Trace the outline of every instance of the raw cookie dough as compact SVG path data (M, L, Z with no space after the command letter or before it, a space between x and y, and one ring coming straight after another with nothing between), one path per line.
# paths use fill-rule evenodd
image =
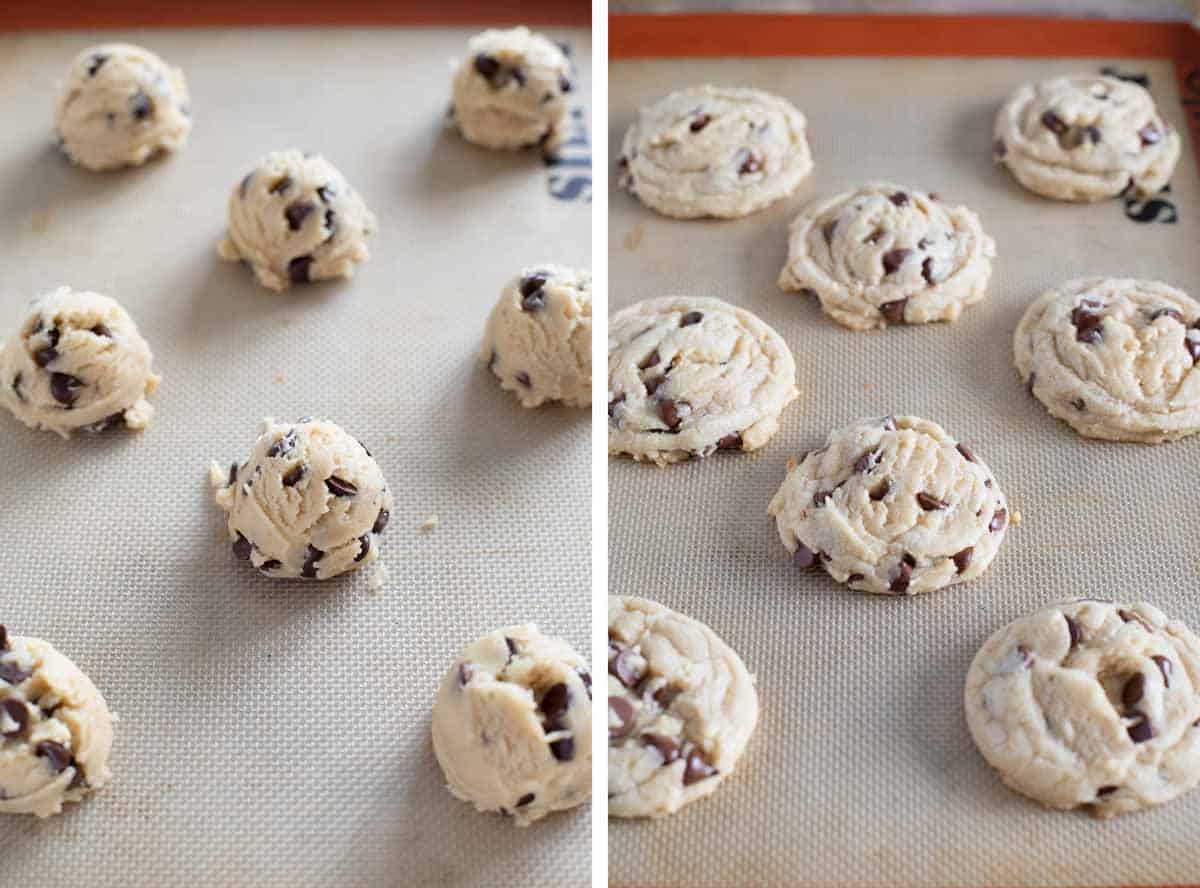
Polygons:
M1024 187L1044 196L1060 200L1093 201L1114 197L1131 186L1137 195L1157 194L1167 183L1178 161L1182 145L1178 132L1161 117L1149 92L1138 84L1103 75L1081 75L1056 78L1020 87L1001 108L994 125L993 159L1006 166Z
M1050 807L1065 809L1080 807L1103 819L1167 802L1197 786L1200 774L1200 641L1187 627L1148 604L1119 604L1085 599L1054 605L1012 622L994 634L975 657L966 679L965 703L968 726L978 748L1008 786Z
M667 216L686 219L705 217L734 218L746 216L792 194L812 170L813 164L805 133L806 117L788 101L761 90L704 86L674 92L655 104L641 109L638 118L625 134L619 161L619 184L651 208Z
M524 407L537 407L547 402L559 401L571 407L585 407L591 405L591 369L592 309L590 272L548 264L526 269L506 285L488 320L480 354L506 390L513 392Z
M362 444L331 422L306 417L292 424L265 420L248 460L225 471L214 463L209 470L216 501L228 514L228 529L234 552L267 576L282 578L330 579L378 558L379 536L387 525L394 501L378 465Z
M0 813L33 814L41 818L60 813L64 802L80 800L83 796L104 786L112 778L107 763L113 740L112 717L99 690L75 664L44 640L11 635L0 625Z
M1031 392L1049 411L1086 437L1152 443L1178 439L1200 430L1200 369L1194 365L1200 356L1200 305L1177 289L1160 282L1128 279L1091 278L1072 280L1042 295L1026 311L1014 335L1015 367Z
M269 153L234 187L229 200L229 231L217 250L224 259L248 262L262 286L281 292L292 284L353 277L356 266L370 258L366 238L377 230L377 219L337 169L322 156L292 149Z
M541 148L550 154L563 143L568 135L566 121L569 110L568 96L575 87L569 60L559 45L523 26L508 30L488 30L474 36L468 43L468 59L455 65L453 87L453 116L458 129L468 141L493 149Z
M51 430L66 438L74 431L95 432L123 422L129 429L145 429L155 411L145 398L155 391L160 380L151 370L152 353L132 319L116 301L101 294L62 287L33 300L29 312L13 336L0 347L0 403L30 428Z
M991 259L996 255L995 242L983 232L978 216L964 206L947 206L935 195L890 183L873 183L811 204L790 224L787 260L778 280L780 288L819 299L825 314L849 328L862 330L902 323L912 324L956 320L963 308L984 299L991 274Z
M616 817L653 817L670 815L686 804L709 795L731 773L757 724L758 700L753 680L740 657L705 625L648 600L611 596L609 600L608 721L609 731L609 814Z
M591 677L584 660L564 641L543 636L534 624L496 630L472 643L449 668L441 684L432 717L433 746L452 794L483 812L501 812L523 827L552 813L584 804L591 794Z
M74 60L57 106L57 126L61 149L77 164L95 171L141 165L157 153L177 150L185 145L192 126L187 87L182 72L143 47L113 42L84 49Z
M609 452L666 465L719 450L755 450L765 445L776 432L781 411L798 396L794 359L785 342L773 329L749 312L715 299L672 296L640 302L619 312L612 320L609 341Z
M767 509L775 517L780 538L801 570L820 566L837 581L863 592L912 595L975 579L986 571L1005 535L1009 516L1004 498L989 468L968 447L955 441L937 424L911 415L868 419L831 433L824 448L790 461L786 478Z

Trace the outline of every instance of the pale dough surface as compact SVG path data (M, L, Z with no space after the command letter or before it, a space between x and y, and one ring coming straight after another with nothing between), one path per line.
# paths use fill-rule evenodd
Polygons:
M475 641L455 660L443 678L433 712L432 733L434 749L452 794L483 812L498 812L510 816L523 827L554 812L585 804L591 792L591 676L584 661L566 642L545 636L532 624L496 630Z
M955 320L964 308L985 298L996 248L993 239L984 233L978 216L964 206L949 206L934 194L890 183L871 183L832 197L820 199L808 205L790 225L787 262L779 276L779 287L818 299L824 312L835 321L858 331L902 323L912 324Z
M379 224L360 194L353 190L339 170L321 156L292 149L268 153L233 188L228 203L229 229L217 250L224 259L247 262L263 287L280 292L292 284L353 277L356 267L370 258L366 239L377 230Z
M151 350L127 312L115 300L101 294L62 287L35 299L15 333L0 348L0 403L29 428L50 430L66 438L76 431L96 432L121 423L132 429L144 429L155 412L146 398L157 389L160 379L153 371Z
M749 215L793 193L814 167L806 135L806 119L800 111L783 98L756 89L702 86L674 92L655 104L641 109L638 118L625 133L619 161L619 184L657 212L676 218L734 218Z
M791 461L784 481L768 507L783 542L800 570L821 566L836 581L862 592L912 595L975 579L986 571L1005 536L1010 516L1001 490L990 470L969 447L956 441L934 422L911 416L866 419L831 433L824 448Z
M569 95L576 87L569 59L557 43L525 27L504 30L488 30L474 36L468 42L466 59L455 63L453 81L453 108L455 125L468 141L493 149L513 149L539 147L551 154L567 137L566 121L570 106Z
M1056 78L1022 86L1014 92L1000 110L995 121L993 155L1026 189L1057 200L1094 201L1114 197L1131 186L1138 195L1154 195L1166 185L1181 155L1180 133L1161 116L1150 94L1143 86L1104 75L1080 75Z
M1028 307L1014 334L1014 361L1021 378L1052 415L1063 420L1083 436L1110 440L1155 443L1177 439L1200 430L1200 369L1195 366L1200 353L1200 304L1176 288L1157 281L1110 278L1075 279L1043 294Z
M182 73L145 48L129 44L113 43L88 47L75 58L62 89L57 109L57 128L62 150L77 164L96 171L141 165L158 153L177 150L185 144L192 126L187 86Z
M608 724L609 728L609 814L616 817L654 817L672 814L684 805L711 794L733 770L757 724L759 706L754 681L739 655L703 624L652 601L627 597L609 596Z
M965 692L966 721L979 750L1010 787L1050 807L1065 809L1080 807L1103 818L1167 802L1200 783L1200 641L1187 627L1150 605L1080 600L1054 605L1017 620L997 631L981 648L968 671Z
M752 313L716 299L671 296L640 302L619 312L611 321L608 350L609 452L665 465L723 450L752 451L765 445L777 431L780 412L798 396L795 363L788 346L774 330Z
M0 625L0 813L33 814L41 818L60 813L64 802L75 801L105 785L112 778L107 763L113 740L113 718L100 691L76 665L47 642L34 638L11 635Z
M228 514L228 530L235 556L248 561L266 576L280 578L330 579L378 558L379 538L388 522L394 501L379 466L364 445L333 423L306 417L292 424L265 420L247 461L224 469L214 463L210 467L210 480L217 504Z
M480 354L504 389L512 392L524 407L537 407L549 402L559 402L572 407L585 407L591 404L592 291L591 272L550 264L528 267L506 284L488 319Z

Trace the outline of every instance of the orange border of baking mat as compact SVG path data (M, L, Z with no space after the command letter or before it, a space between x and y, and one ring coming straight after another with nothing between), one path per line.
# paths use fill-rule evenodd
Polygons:
M614 14L609 16L609 54L611 59L794 56L940 57L1005 57L1164 58L1173 60L1182 103L1200 171L1200 34L1185 23L1109 21L988 16L966 17L932 16L862 16L726 13L722 14ZM1199 883L1143 886L1147 888L1200 888Z
M155 0L68 0L56 3L25 0L19 3L3 4L0 31L113 29L134 27L173 28L239 26L465 25L470 24L506 25L527 24L588 27L592 21L590 0L332 0L198 0L177 4Z

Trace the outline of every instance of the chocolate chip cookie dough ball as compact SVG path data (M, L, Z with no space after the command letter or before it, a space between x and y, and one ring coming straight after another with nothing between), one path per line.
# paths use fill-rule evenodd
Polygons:
M90 47L75 57L57 107L57 126L62 149L75 163L92 170L107 170L140 165L159 152L174 151L186 143L191 127L187 86L181 70L170 67L154 53L135 45L116 43Z
M441 684L433 712L432 731L434 749L451 793L481 811L508 814L523 827L553 812L576 807L589 799L591 783L591 678L584 660L564 641L546 637L533 624L494 631L471 644L450 667Z
M60 812L64 802L75 801L105 785L111 778L107 763L113 739L112 719L104 698L92 682L75 664L48 643L35 638L12 636L0 625L0 813L34 814L43 818Z
M330 579L378 558L379 537L388 523L393 500L379 466L361 443L331 422L306 418L292 424L265 420L248 460L224 472L215 463L209 471L217 502L228 514L228 530L235 554L268 576L283 578Z
M156 388L160 379L151 371L152 353L130 316L115 300L97 293L62 287L35 300L15 334L0 347L0 403L30 428L50 430L68 438L73 431L95 432L122 423L130 429L143 429L155 412L146 399Z
M362 197L351 188L339 170L321 156L293 149L269 153L234 187L229 200L229 231L217 250L224 259L247 262L263 287L282 292L292 284L353 277L356 266L370 258L366 238L377 230L377 222Z
M524 407L537 407L548 402L560 402L572 407L585 407L591 404L591 272L547 264L528 269L508 283L488 320L480 355L507 391L512 391Z
M558 148L567 136L566 118L569 112L568 96L574 88L571 66L562 49L553 41L524 27L508 30L487 30L470 39L467 59L458 63L454 73L453 115L458 128L467 141L492 149L511 149L539 147L549 154Z

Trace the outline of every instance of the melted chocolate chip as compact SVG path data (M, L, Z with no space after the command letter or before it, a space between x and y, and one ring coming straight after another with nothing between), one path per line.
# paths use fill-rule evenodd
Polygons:
M826 223L822 227L821 232L827 246L831 246L832 240L836 229L838 225L838 220L836 219Z
M139 90L132 99L131 113L135 120L147 120L154 113L154 102L143 91Z
M548 279L546 275L536 275L523 278L520 284L520 292L522 296L522 309L526 311L536 311L544 308L546 295L543 289Z
M700 323L704 316L702 312L698 311L692 311L683 315L680 321L680 326L683 327L694 325Z
M382 534L387 525L390 518L390 512L383 508L378 515L376 520L372 528L372 533L377 535Z
M690 132L698 132L704 129L711 120L711 116L706 113L701 113L692 120L689 125Z
M819 557L814 551L810 549L802 542L798 542L797 547L793 555L793 562L795 566L801 569L809 569L819 564Z
M1042 125L1057 135L1060 136L1068 130L1068 125L1052 110L1045 111L1041 118Z
M965 445L959 442L956 446L956 450L969 462L975 463L977 461L972 451Z
M1152 124L1147 124L1138 131L1142 146L1148 146L1158 143L1162 137L1162 133L1157 127Z
M574 741L572 737L567 737L551 742L549 745L550 750L555 759L561 761L571 761L574 757Z
M480 52L474 59L474 64L475 70L487 80L492 81L502 69L502 64L494 57Z
M306 559L302 567L301 575L303 578L314 579L317 577L318 569L317 564L325 554L324 552L311 545L309 545Z
M663 765L668 764L678 759L680 755L680 747L675 741L663 735L654 733L646 733L640 738L645 745L654 747L659 753L663 759Z
M289 225L289 229L293 231L299 231L307 217L316 210L316 205L309 201L298 201L291 204L286 208L284 213Z
M1131 709L1139 703L1144 696L1145 682L1145 675L1139 672L1131 676L1126 682L1123 687L1121 698L1122 704L1127 708Z
M925 492L917 492L916 499L918 504L922 510L927 511L942 510L948 507L948 503L937 498Z
M679 695L680 689L665 684L664 686L655 691L652 698L661 707L665 710L669 708L674 699Z
M89 60L86 70L88 77L94 77L100 69L108 60L109 56L105 54L94 54Z
M268 572L276 570L282 567L282 562L276 559L270 559L265 561L259 566L259 570L263 572Z
M885 275L889 275L895 273L902 265L907 258L912 254L913 250L909 248L897 248L889 251L882 256L882 263Z
M1077 340L1085 343L1094 344L1102 339L1102 331L1103 317L1091 307L1096 304L1084 302L1073 310L1071 320L1077 331L1076 336Z
M17 666L9 663L0 663L0 680L10 685L16 686L20 684L30 677L31 673L23 670Z
M679 403L673 400L668 399L664 399L659 402L659 415L663 422L673 431L678 429L682 421L679 410Z
M294 466L286 472L282 478L282 483L284 487L295 487L303 478L307 472L307 466L301 463Z
M638 369L643 370L648 369L657 365L661 362L661 358L657 348L638 364Z
M752 152L744 149L739 153L735 162L740 162L739 171L739 175L745 175L755 173L761 171L761 160Z
M314 258L310 255L302 255L291 260L288 264L287 268L289 280L294 283L307 283L310 279L309 274L311 265Z
M891 489L890 480L884 479L869 493L869 498L873 501L880 501L887 496Z
M716 775L717 771L698 750L694 750L687 755L686 764L683 776L683 784L687 786Z
M59 354L55 348L47 347L35 351L32 356L35 364L40 368L44 368L58 358Z
M906 592L909 586L913 569L913 565L907 560L902 560L898 567L898 572L891 582L889 587L890 591L898 593ZM908 559L912 557L906 555L905 558Z
M1137 744L1148 741L1156 735L1152 724L1146 715L1139 713L1136 721L1127 728L1128 735L1133 743Z
M1079 622L1070 616L1064 614L1064 618L1067 626L1070 643L1069 650L1075 648L1080 642L1082 638L1082 630Z
M614 740L624 738L632 731L636 721L636 715L633 705L624 698L610 696L608 700L608 706L610 714L609 731L609 739Z
M324 482L327 489L334 497L352 497L356 496L358 492L358 488L352 483L336 476L331 476Z
M716 446L718 450L741 450L743 445L743 440L740 432L735 431L719 439Z
M114 338L111 330L105 325L101 323L94 326L90 331L94 335L99 337L111 339Z
M637 655L632 649L624 648L619 651L608 661L608 672L627 688L634 688L645 675L646 667L644 660Z
M970 546L963 549L951 556L956 568L957 574L962 574L969 566L973 557L974 548Z
M889 198L890 202L899 207L905 206L909 201L909 196L903 191L891 194Z
M990 532L996 532L1004 528L1007 522L1008 515L1006 509L999 509L994 512L988 528Z
M563 716L567 713L570 703L570 693L565 683L557 683L547 690L538 706L550 724L558 724Z
M927 284L931 286L935 283L933 272L933 261L932 257L926 257L922 263L922 275Z
M8 717L15 723L16 728L2 733L6 737L19 737L24 733L29 721L29 713L27 705L23 701L13 698L8 698L0 703Z
M289 175L286 175L274 181L270 186L268 190L270 194L277 195L285 193L291 188L294 183L293 177Z
M905 299L896 300L885 303L880 306L880 312L888 323L895 324L903 323L906 306L908 301L906 297Z
M53 741L41 741L36 748L36 756L46 759L47 766L55 773L60 773L72 764L72 758L70 752L62 745Z
M56 372L51 374L51 392L55 400L69 409L73 407L78 395L78 390L84 387L83 381L74 376L63 373Z
M1185 348L1194 363L1200 362L1200 337L1192 336L1187 336L1184 342Z

